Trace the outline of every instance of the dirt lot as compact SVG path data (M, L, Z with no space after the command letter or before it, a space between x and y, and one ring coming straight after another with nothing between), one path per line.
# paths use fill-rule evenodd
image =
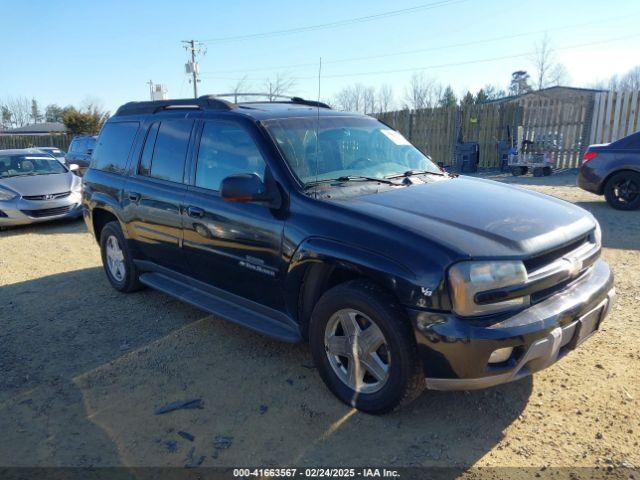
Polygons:
M603 226L604 256L615 271L619 299L601 332L557 364L529 379L483 391L450 393L428 392L407 409L384 417L367 416L341 405L325 388L313 367L307 346L278 343L215 318L160 293L148 290L129 295L119 294L109 287L101 267L98 248L81 221L0 231L0 465L5 466L180 466L202 462L202 466L283 465L369 465L516 466L640 466L640 362L638 309L640 304L640 213L613 212L600 198L576 189L573 175L565 174L543 179L499 177L573 202L593 212ZM204 407L158 415L153 411L168 402L200 397ZM193 442L178 433L192 434Z

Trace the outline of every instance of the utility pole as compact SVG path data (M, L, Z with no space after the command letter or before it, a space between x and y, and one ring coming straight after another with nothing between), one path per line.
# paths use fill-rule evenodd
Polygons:
M196 61L196 55L205 53L205 51L201 48L202 44L195 40L190 40L186 41L182 41L185 49L189 52L191 56L191 60L186 65L186 72L192 74L192 78L194 91L194 98L198 98L198 92L197 85L199 81L199 67Z
M150 93L150 100L154 100L153 95L153 90L154 82L151 80L147 81L149 82L145 82L149 85Z

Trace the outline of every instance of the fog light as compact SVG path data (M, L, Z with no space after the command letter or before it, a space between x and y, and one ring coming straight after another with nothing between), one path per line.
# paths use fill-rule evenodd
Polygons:
M488 362L490 364L501 363L507 361L511 356L513 351L513 347L508 347L506 348L501 348L496 350L492 352Z

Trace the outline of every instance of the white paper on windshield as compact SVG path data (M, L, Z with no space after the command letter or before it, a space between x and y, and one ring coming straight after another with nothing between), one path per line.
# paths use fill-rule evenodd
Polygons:
M395 144L398 145L410 145L409 141L398 132L394 130L388 129L384 129L380 131Z
M29 160L50 160L54 159L53 157L41 156L25 156L24 159Z

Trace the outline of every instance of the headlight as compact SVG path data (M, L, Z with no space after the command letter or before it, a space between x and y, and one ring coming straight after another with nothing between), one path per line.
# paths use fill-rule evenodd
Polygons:
M487 304L479 304L474 300L477 293L521 284L527 282L527 273L524 264L520 261L479 261L477 262L463 262L453 265L449 271L449 281L452 289L453 309L459 316L470 316L485 315L509 310L529 304L529 297L523 297Z
M0 188L0 201L7 201L17 197L17 196L18 195L13 192Z
M598 221L594 219L596 227L595 226L594 235L594 241L595 243L599 248L602 244L602 235L601 228Z

